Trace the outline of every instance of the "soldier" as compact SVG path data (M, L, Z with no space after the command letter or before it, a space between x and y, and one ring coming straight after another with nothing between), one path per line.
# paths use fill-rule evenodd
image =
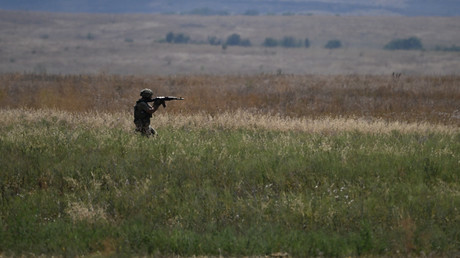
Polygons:
M136 126L136 132L140 132L143 136L144 135L148 137L157 135L155 129L150 126L150 119L153 113L157 111L161 103L153 102L153 107L147 102L152 102L152 98L153 94L152 90L148 89L143 89L140 93L141 98L137 101L134 107L134 122Z

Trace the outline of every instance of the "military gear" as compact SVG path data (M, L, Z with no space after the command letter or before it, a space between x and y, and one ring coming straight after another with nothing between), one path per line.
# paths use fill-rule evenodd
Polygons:
M147 111L152 108L147 102L150 99L142 98L137 101L135 106L134 107L134 122L136 126L136 132L139 132L146 136L156 135L156 131L150 126L150 119L153 115Z
M157 135L157 133L155 129L150 126L150 121L147 122L147 123L144 121L135 121L136 128L135 130L136 132L140 132L141 134L146 136L148 137Z
M147 110L148 110L152 107L147 103L147 101L143 99L141 99L137 101L135 106L134 107L134 121L139 120L149 120L152 116L152 114L148 113Z
M183 100L185 99L181 97L169 96L159 96L157 97L152 99L147 102L154 102L154 105L158 105L158 106L162 105L165 109L166 105L166 101L179 100Z
M154 95L153 94L152 90L145 88L147 89L143 89L140 93L140 96L144 98L150 98Z
M134 107L134 123L136 126L136 132L139 132L144 135L148 137L157 135L157 132L150 125L150 120L153 114L158 108L161 104L164 107L166 107L165 101L178 100L183 100L183 98L176 97L172 96L152 98L153 94L152 90L145 88L140 93L141 98L137 101ZM153 101L153 107L148 103Z

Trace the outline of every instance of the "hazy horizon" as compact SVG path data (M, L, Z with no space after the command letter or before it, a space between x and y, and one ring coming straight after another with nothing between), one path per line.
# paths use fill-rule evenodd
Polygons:
M410 16L460 16L460 1L452 0L433 1L429 0L326 0L272 0L268 1L258 0L199 0L195 1L177 0L138 0L132 1L110 0L44 0L40 1L30 0L16 1L18 0L2 0L0 4L0 9L8 10L60 12L93 13L148 13L181 14L222 15L242 14L251 15L279 15L302 14L310 15L315 14L344 15L387 15Z

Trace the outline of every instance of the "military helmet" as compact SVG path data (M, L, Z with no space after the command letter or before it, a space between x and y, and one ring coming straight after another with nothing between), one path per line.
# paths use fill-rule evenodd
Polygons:
M145 88L147 89L144 89L140 92L140 96L145 97L143 98L148 98L152 97L153 94L152 90Z

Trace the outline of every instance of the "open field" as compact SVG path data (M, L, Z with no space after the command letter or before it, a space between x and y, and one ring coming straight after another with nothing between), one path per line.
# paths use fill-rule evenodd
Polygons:
M368 121L332 119L326 121L329 127L320 121L289 120L240 112L212 116L196 115L158 115L156 125L161 137L147 140L132 132L131 117L123 113L71 113L55 110L1 109L0 114L0 148L2 172L0 176L0 254L49 255L173 255L190 256L194 255L233 256L287 254L295 257L364 255L403 256L423 255L452 257L459 254L460 202L459 167L460 133L458 127L412 124L392 122L384 124Z
M204 16L130 14L126 15L92 14L60 14L52 13L0 11L0 73L23 72L62 74L96 74L101 72L121 74L154 75L199 74L250 74L271 73L304 74L390 74L394 72L416 75L436 75L457 74L460 69L460 52L450 52L432 51L437 46L460 45L460 17L419 17L347 16L343 17L329 16ZM279 38L290 36L303 40L309 37L311 48L268 48L260 46L266 37ZM426 51L392 51L382 50L383 46L395 38L407 38L413 36L420 38ZM224 40L234 32L250 40L253 47L229 47L224 51L221 46L207 45L208 36ZM196 44L173 44L159 43L170 32L187 34ZM335 50L328 50L323 48L327 40L339 39L345 47Z
M117 255L191 256L195 255L252 256L287 254L294 257L317 256L459 256L460 216L460 131L459 126L460 92L458 76L403 76L399 78L371 75L265 75L121 76L102 74L94 75L2 74L0 81L0 255ZM140 89L150 87L156 94L184 96L186 101L177 101L158 111L152 119L160 137L148 139L135 134L131 114Z
M279 253L296 257L315 256L460 256L460 83L460 53L433 51L436 46L460 45L460 18L418 17L258 16L98 15L0 11L0 199L0 256L36 255L79 256L89 255L152 256L194 255L259 256ZM155 95L174 95L186 98L159 109L152 121L160 136L153 139L147 139L133 133L132 108L142 88L151 88ZM266 37L281 38L285 36L311 39L311 48L265 48L260 45ZM419 37L426 48L422 51L386 51L381 49L391 39ZM222 47L203 44L210 35L224 39L233 32L251 40L252 47ZM195 44L168 44L160 42L170 31L190 35ZM340 39L345 47L328 51L322 47L330 39ZM394 78L393 72L403 74Z

